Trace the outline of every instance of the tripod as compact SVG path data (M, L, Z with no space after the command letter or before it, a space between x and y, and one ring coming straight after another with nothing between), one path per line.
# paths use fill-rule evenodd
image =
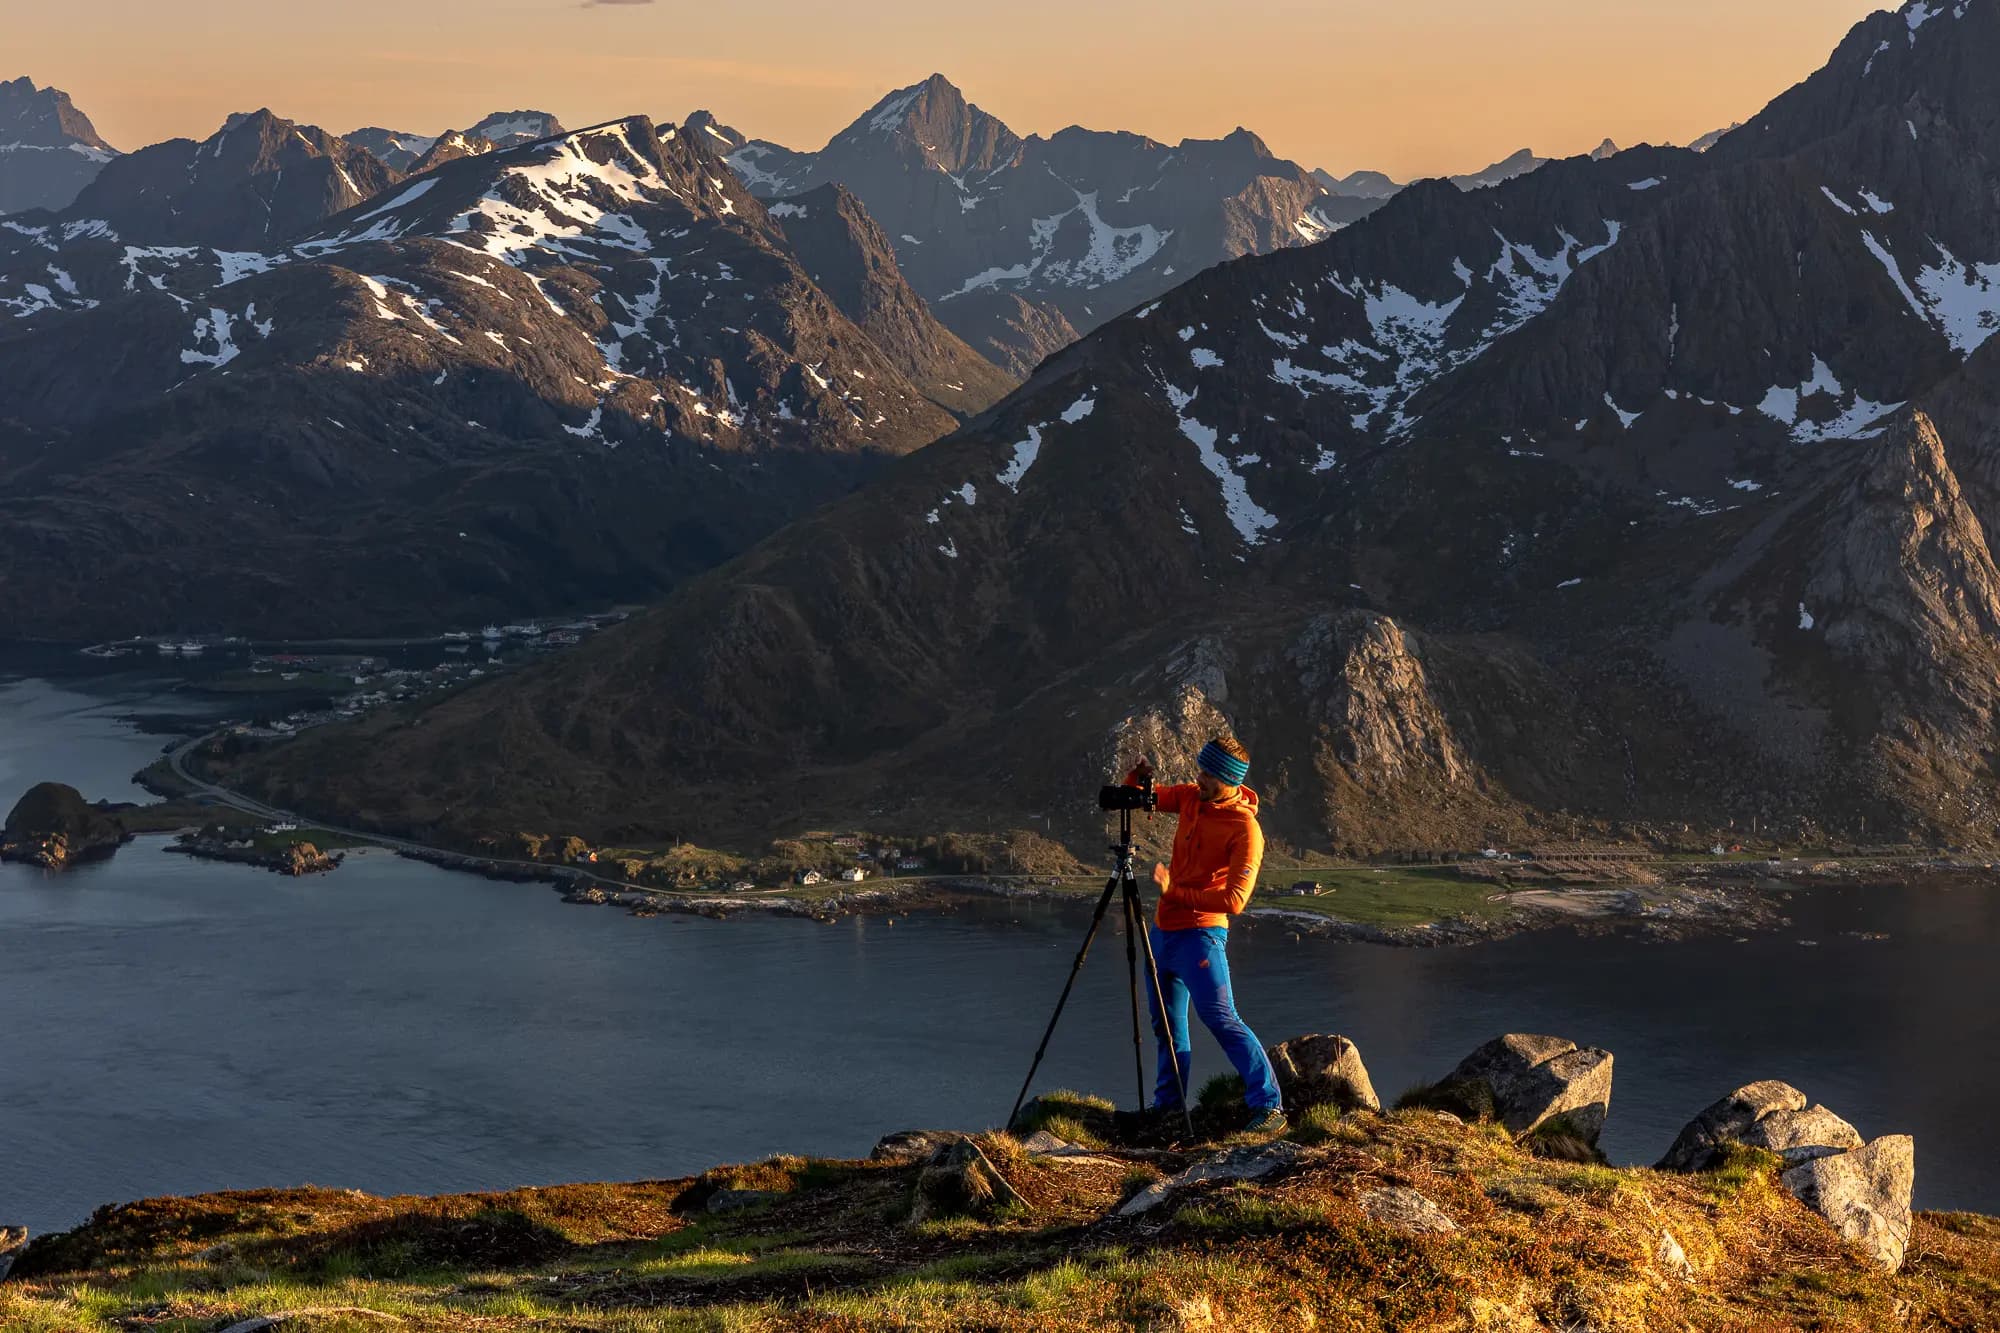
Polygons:
M1152 999L1165 1027L1166 1010L1157 964L1147 928L1144 901L1133 873L1133 808L1121 807L1121 840L1110 848L1116 858L1113 872L1096 904L1092 919L1007 1121L1010 1128L1015 1122L1113 897L1122 896L1131 1002L1133 1043L1139 1107L1148 1105L1142 1037L1138 960L1143 949L1146 976L1152 989ZM1176 1085L1180 1090L1183 1116L1190 1139L1195 1135L1178 1057L1170 1037L1165 1043Z

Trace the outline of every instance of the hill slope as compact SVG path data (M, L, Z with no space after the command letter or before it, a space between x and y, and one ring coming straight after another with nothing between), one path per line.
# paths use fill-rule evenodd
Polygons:
M1966 1215L1918 1214L1905 1271L1880 1273L1775 1183L1776 1156L1743 1152L1707 1174L1683 1176L1538 1159L1493 1126L1469 1127L1420 1111L1338 1114L1304 1110L1284 1167L1264 1180L1193 1186L1141 1217L1111 1216L1126 1196L1199 1158L1172 1152L1031 1155L1008 1136L981 1136L984 1157L1013 1199L957 1197L921 1152L854 1163L782 1157L681 1181L566 1186L434 1199L370 1197L357 1191L267 1190L107 1207L76 1231L36 1243L0 1290L0 1317L19 1327L100 1330L164 1318L217 1328L288 1312L287 1323L324 1327L652 1329L1360 1329L1869 1330L1902 1325L1967 1331L1988 1326L2000 1297L2000 1221Z

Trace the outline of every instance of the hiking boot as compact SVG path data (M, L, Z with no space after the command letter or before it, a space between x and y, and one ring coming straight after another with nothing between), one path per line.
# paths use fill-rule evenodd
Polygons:
M1276 1134L1281 1133L1288 1128L1289 1122L1282 1109L1273 1107L1263 1110L1257 1113L1244 1132L1252 1134Z

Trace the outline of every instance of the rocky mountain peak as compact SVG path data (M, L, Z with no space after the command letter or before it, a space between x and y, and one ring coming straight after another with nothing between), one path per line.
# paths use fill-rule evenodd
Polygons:
M1910 125L1913 134L1923 132L1927 117L1910 114L1908 109L1920 105L1970 139L1990 158L2000 158L2000 82L1991 73L2000 63L2000 4L1992 0L1913 0L1895 12L1877 11L1854 25L1824 68L1773 101L1742 128L1719 143L1715 151L1732 161L1792 153L1874 113Z
M441 136L419 157L412 162L408 169L409 175L421 175L446 163L467 157L478 156L496 151L497 146L487 139L457 131L451 131Z
M375 127L365 127L346 134L343 138L371 153L395 170L409 172L415 163L432 149L438 141L437 137Z
M1344 177L1336 177L1324 169L1314 169L1313 178L1329 193L1337 197L1370 200L1387 200L1398 193L1405 187L1386 174L1376 171L1358 170Z
M712 112L705 110L697 110L688 116L681 128L685 134L707 138L716 152L725 156L742 148L750 142L747 136L729 126L722 124Z
M324 219L368 199L400 179L400 175L365 150L319 128L295 123L264 109L231 115L217 132L202 141L175 139L116 158L80 193L69 214L76 219L102 223L128 241L151 244L206 245L235 250L254 250L301 234Z
M66 207L116 153L98 134L88 117L75 107L68 94L53 88L39 88L25 76L0 83L0 215L38 209L54 211Z
M934 74L923 82L889 93L829 145L829 153L837 146L866 151L868 144L887 138L909 145L937 167L951 173L990 168L1015 150L1021 140L1004 123L967 101L962 92L941 74Z
M76 108L69 94L54 88L37 88L30 78L24 76L10 81L0 81L0 144L64 147L73 142L108 153L116 152L98 134L88 116Z
M508 148L567 133L564 126L554 115L543 111L525 110L493 113L465 131L468 136L486 139L501 148Z

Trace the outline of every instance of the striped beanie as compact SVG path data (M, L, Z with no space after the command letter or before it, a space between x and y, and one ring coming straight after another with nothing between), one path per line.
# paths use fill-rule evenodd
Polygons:
M1198 762L1200 769L1227 785L1238 786L1243 784L1249 772L1249 763L1231 754L1216 742L1210 742L1199 753Z

